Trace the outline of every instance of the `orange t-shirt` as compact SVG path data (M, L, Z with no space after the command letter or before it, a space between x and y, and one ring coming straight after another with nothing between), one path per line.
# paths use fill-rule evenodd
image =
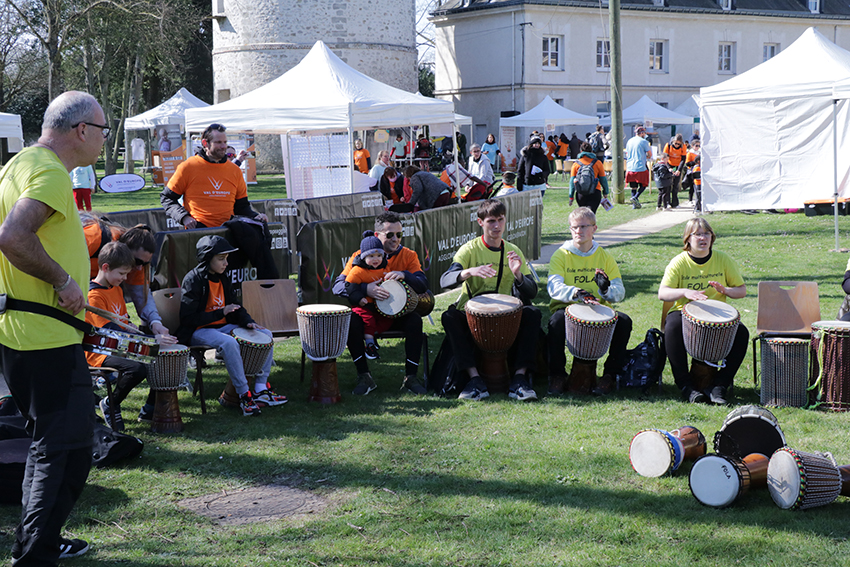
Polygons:
M571 174L571 178L575 178L581 165L591 163L593 160L585 155L572 163ZM602 161L597 159L593 166L594 171L597 179L606 175ZM601 183L597 181L596 190L602 191Z
M211 312L225 308L225 299L223 287L221 281L215 282L211 280L209 282L209 291L205 312ZM222 318L209 324L203 325L200 327L209 327L223 325L227 322L223 316Z
M368 175L369 169L367 159L371 157L369 150L365 149L354 151L354 161L357 168L360 172Z
M208 162L199 156L193 156L179 166L169 181L168 188L175 193L183 196L183 206L192 217L207 227L218 227L232 217L236 199L247 198L247 188L240 168L230 162L216 164Z
M549 161L553 161L555 152L557 147L555 143L547 139L546 144L546 156Z
M128 315L123 295L123 290L119 287L106 288L98 286L88 290L87 303L92 306L114 313L119 316L127 318ZM85 320L90 324L97 327L102 327L111 322L107 319L99 315L87 311L85 315ZM85 353L88 366L101 367L107 355L89 352Z
M558 155L560 158L564 158L568 155L569 149L569 145L565 143L561 142L559 142L558 147Z
M99 271L97 256L102 243L102 233L99 224L95 223L91 223L84 226L84 232L88 250L91 260L90 279L94 279ZM127 276L126 283L130 285L144 285L145 281L145 266L135 265ZM115 227L110 227L113 241L117 241L121 235L119 229Z
M387 272L387 268L379 269L369 269L352 265L349 270L346 276L346 282L358 284L371 283L381 280ZM367 297L368 302L374 303L374 299L370 297Z
M677 150L673 145L668 143L664 146L663 152L668 154L668 161L671 166L675 167L679 167L683 158L687 155L688 151L685 145L683 143Z

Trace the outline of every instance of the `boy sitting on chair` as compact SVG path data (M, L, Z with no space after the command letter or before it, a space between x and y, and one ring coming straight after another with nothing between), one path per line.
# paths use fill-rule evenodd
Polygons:
M274 406L286 403L287 397L274 393L268 381L273 359L271 350L260 373L256 375L253 395L250 389L245 374L239 345L230 332L241 327L257 330L271 338L271 332L254 322L246 310L236 303L229 278L223 276L228 265L227 258L230 253L237 251L228 241L219 236L204 236L195 244L199 264L183 278L180 314L180 325L176 334L181 344L194 345L208 345L216 349L223 357L227 371L240 400L240 406L243 416L251 416L260 414L260 405Z
M129 325L129 318L121 285L136 265L135 257L127 245L120 242L115 241L105 244L98 255L98 273L90 283L87 302L93 307L112 313ZM132 389L147 378L147 366L143 363L125 358L86 351L86 360L91 367L109 367L122 371L112 396L115 414L111 415L108 398L101 399L99 406L108 425L118 431L124 431L124 425L120 406ZM85 317L87 322L97 327L128 332L109 319L88 311ZM168 334L155 336L160 344L173 344L177 341ZM155 393L151 390L148 395L146 404L152 407L155 401Z
M616 303L622 301L625 295L623 283L617 264L613 257L592 239L597 229L595 215L588 207L579 207L570 213L569 222L572 240L566 242L552 254L547 287L550 298L550 318L548 324L548 342L550 373L549 394L560 394L564 392L566 380L565 336L566 332L566 310L572 303ZM602 378L593 393L598 395L609 393L615 385L616 375L625 363L626 351L632 328L632 321L625 313L617 312L617 318Z

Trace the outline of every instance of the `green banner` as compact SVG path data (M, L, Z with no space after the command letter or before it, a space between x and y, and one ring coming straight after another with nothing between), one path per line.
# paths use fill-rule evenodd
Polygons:
M341 273L348 258L359 248L362 231L374 229L374 219L370 217L308 223L299 230L297 247L301 254L300 282L303 303L343 303L331 293L333 281ZM455 253L463 244L482 235L477 220L478 203L454 205L408 215L401 215L404 235L403 244L417 253L432 291L440 293L439 278L451 263ZM539 190L519 193L501 198L507 209L507 226L504 238L518 246L530 261L539 257L541 244L542 198Z
M333 219L346 219L364 217L374 217L382 213L385 209L382 195L376 191L365 193L358 193L300 200L297 203L300 227L311 222Z

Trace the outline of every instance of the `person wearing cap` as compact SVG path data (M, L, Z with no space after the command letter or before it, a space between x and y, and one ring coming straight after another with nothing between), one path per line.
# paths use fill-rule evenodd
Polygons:
M176 222L188 229L220 227L234 215L268 222L266 215L253 210L248 200L246 184L241 169L227 158L227 138L225 126L219 124L212 124L206 128L202 135L202 146L195 155L179 165L160 196L161 203L167 214ZM178 202L182 196L182 205Z
M381 243L387 259L383 281L395 280L404 282L417 294L428 292L428 282L416 252L402 245L402 219L394 212L385 212L375 218L374 234ZM419 395L427 393L425 388L417 376L422 348L422 316L414 312L391 320L390 330L402 331L405 337L405 375L401 387ZM355 310L351 316L347 346L357 372L357 383L352 393L356 395L366 395L377 387L369 369L365 348L365 321ZM349 302L352 308L358 307L364 297L379 300L388 299L391 294L376 281L370 283L350 284L346 282L347 275L354 269L356 260L361 259L361 250L357 250L349 259L342 273L334 280L333 293ZM370 240L365 246L374 246L375 242Z
M256 330L271 338L271 332L256 323L244 308L237 303L229 278L224 276L228 263L228 255L237 249L221 236L204 236L196 244L198 265L183 278L180 312L180 325L175 333L180 343L186 345L208 345L216 349L223 358L227 371L240 400L240 406L243 416L251 416L260 414L260 405L267 406L283 405L288 399L272 390L268 380L273 360L272 349L263 365L261 372L256 375L253 394L249 386L245 374L239 345L231 333L236 328L246 328Z
M631 197L632 207L635 209L641 208L639 198L642 193L650 183L650 174L647 162L652 156L650 144L645 138L646 134L644 127L638 125L635 136L628 140L625 148L627 161L626 164L626 176L625 180L631 187Z
M383 281L386 272L387 260L383 244L373 231L364 231L358 252L352 261L352 267L345 278L349 298L360 297L358 304L351 309L360 316L364 323L365 354L370 361L379 358L377 342L374 335L387 331L392 324L392 319L384 316L377 312L374 299L360 292L362 284L379 283Z
M544 193L546 188L549 174L549 166L545 151L542 148L542 138L538 135L532 135L527 146L521 149L521 156L517 171L517 187L519 191L539 189Z

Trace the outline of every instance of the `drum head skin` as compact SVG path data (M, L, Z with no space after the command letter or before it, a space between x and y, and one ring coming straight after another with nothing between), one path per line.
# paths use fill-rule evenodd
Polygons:
M412 294L409 290L408 286L402 282L393 280L383 282L380 286L390 293L390 297L386 299L376 299L375 303L380 313L390 315L395 315L402 312L408 306L408 301Z
M648 430L637 433L631 442L629 450L629 456L632 466L637 473L646 477L660 477L673 469L675 457L674 449L670 440L663 431L653 430Z
M739 316L738 310L724 302L716 300L706 299L707 300L692 301L684 305L683 310L694 319L708 323L729 323L736 320Z
M768 469L768 486L772 499L782 509L790 509L798 506L801 495L802 481L800 468L794 455L786 451L778 451L771 457Z
M577 303L568 306L568 312L575 318L582 321L598 323L609 321L615 317L615 311L607 306L591 304Z
M258 330L240 327L233 330L232 333L234 337L238 338L250 343L261 345L265 345L272 342L272 338Z
M521 308L522 304L521 300L512 296L503 294L488 294L475 297L471 299L465 304L464 309L469 312L480 314L499 314L508 313Z
M835 320L825 320L821 321L815 322L811 325L813 330L820 329L822 330L827 329L835 329L845 331L850 329L850 322Z
M159 350L159 356L167 355L182 354L187 352L191 349L183 345L177 344L172 345L160 345Z
M331 314L340 314L351 310L350 308L339 304L312 304L308 305L299 306L296 311L305 314L320 314L324 313Z
M732 504L741 492L741 482L740 473L730 460L720 455L705 455L694 462L689 475L689 482L692 493L699 502L710 507L722 508Z
M715 435L714 446L716 453L742 458L756 452L770 457L778 449L786 445L784 434L779 426L775 416L767 409L751 405L737 408L728 414L720 431Z

